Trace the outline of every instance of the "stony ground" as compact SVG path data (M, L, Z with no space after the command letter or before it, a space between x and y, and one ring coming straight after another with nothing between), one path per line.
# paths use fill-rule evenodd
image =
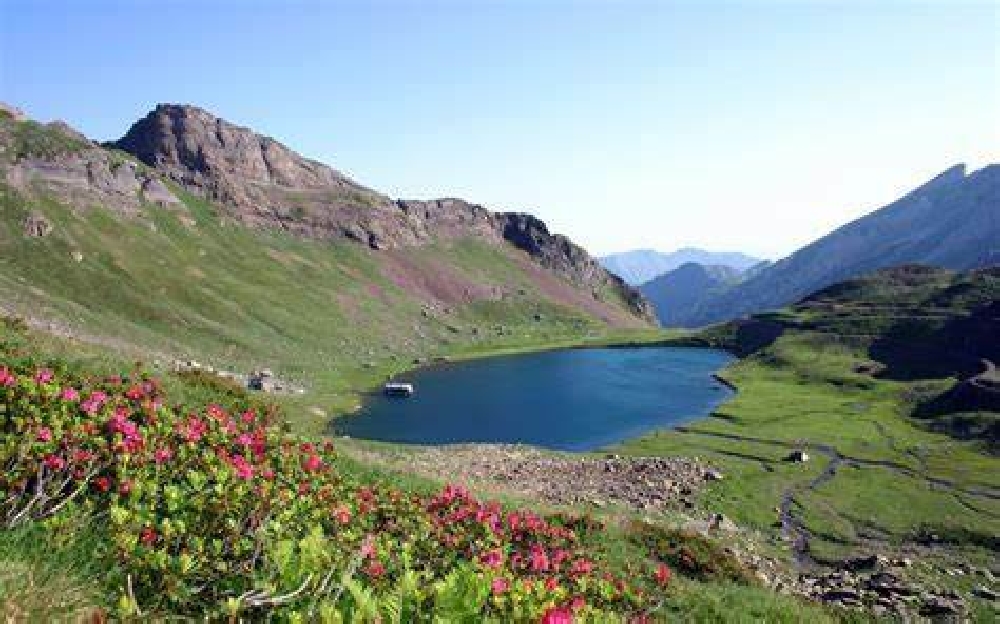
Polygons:
M348 452L358 459L440 480L461 482L476 488L561 505L621 506L633 510L680 509L693 507L692 495L705 481L722 477L720 473L695 458L641 457L620 457L611 455L600 458L541 451L530 447L510 445L470 444L400 451L353 448Z

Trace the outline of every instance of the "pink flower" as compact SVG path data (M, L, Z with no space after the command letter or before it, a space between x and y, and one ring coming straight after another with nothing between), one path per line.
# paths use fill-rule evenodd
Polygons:
M594 567L593 563L585 559L578 559L574 561L572 568L572 573L577 574L588 574L592 571Z
M350 522L351 516L350 510L344 506L340 506L334 510L333 514L336 520L341 524L347 524Z
M236 443L243 446L251 446L254 442L254 437L248 433L244 433L236 438Z
M173 456L173 452L168 448L160 448L155 451L154 456L154 460L156 464L161 464L165 463L170 460Z
M256 413L252 410L246 410L241 415L241 420L246 424L251 424L256 418Z
M303 468L306 472L315 472L320 470L323 465L322 460L318 456L314 454L310 454L307 458L303 460L302 464Z
M366 571L367 575L372 578L379 578L385 574L385 567L381 562L373 561L368 564Z
M0 386L11 386L15 385L16 381L16 376L6 367L0 367Z
M65 461L63 458L53 455L49 455L42 460L45 466L52 470L60 470L65 467Z
M552 607L543 616L541 620L541 624L572 624L573 620L572 612L571 612L563 608Z
M38 431L36 435L37 441L42 442L50 442L52 439L52 434L51 430L47 427L41 427Z
M510 587L510 582L506 578L502 577L495 577L492 582L492 591L494 595L500 595L508 591Z
M558 582L555 577L550 577L545 580L544 585L545 589L550 592L554 592L558 587Z
M498 550L494 549L484 553L480 557L480 563L485 567L489 569L499 569L503 563L503 558L502 553Z
M575 596L570 603L570 607L571 611L576 612L582 610L586 605L586 599L582 596Z
M145 545L150 546L154 544L157 540L157 533L153 528L149 527L144 527L140 533L139 540Z
M540 546L536 545L532 547L530 554L531 564L531 569L536 572L549 571L550 564L548 556Z
M55 377L52 371L48 369L41 369L36 372L34 379L36 383L41 384L46 384L50 382Z
M236 455L231 458L231 463L238 477L244 480L250 480L253 476L253 468L242 455Z
M71 387L67 387L62 390L60 397L63 401L70 402L76 402L79 398L79 393L75 389Z
M367 535L363 540L360 551L361 556L365 559L372 558L376 552L374 542L374 537L371 535Z

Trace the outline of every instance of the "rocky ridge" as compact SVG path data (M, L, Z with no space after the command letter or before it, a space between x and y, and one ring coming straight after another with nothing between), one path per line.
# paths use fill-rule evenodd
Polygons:
M195 223L174 189L179 188L210 201L223 209L222 219L247 226L282 229L305 238L350 240L376 250L425 245L437 240L475 237L496 245L509 245L526 253L531 260L602 301L620 299L631 315L647 322L656 322L652 307L639 292L602 268L587 252L564 236L551 234L540 219L521 213L492 211L480 205L454 198L426 200L393 199L360 185L333 168L301 156L275 140L230 123L194 106L162 104L132 126L121 140L99 146L61 121L42 125L27 118L20 110L5 104L0 110L0 179L26 196L47 195L81 210L98 204L129 218L140 216L144 205L151 204L177 211L185 223Z
M652 307L640 293L600 266L587 252L564 236L550 234L544 223L531 215L509 212L493 212L482 206L453 198L426 200L395 200L361 185L336 170L298 154L273 139L225 121L198 107L163 103L131 127L126 135L110 145L126 152L190 192L227 207L227 217L249 226L281 228L302 236L321 239L346 238L377 250L426 244L435 240L473 236L498 244L509 244L523 251L542 266L603 298L608 291L620 297L635 316L655 323Z

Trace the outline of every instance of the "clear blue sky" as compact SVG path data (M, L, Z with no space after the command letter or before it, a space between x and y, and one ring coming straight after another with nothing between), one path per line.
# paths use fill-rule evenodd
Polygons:
M529 210L599 254L636 247L734 249L775 258L902 193L957 161L976 167L999 160L998 9L994 2L676 2L384 1L339 3L234 1L72 2L0 0L0 96L41 120L64 119L95 139L116 138L157 102L190 102L281 140L306 155L322 160L395 197L459 196L498 209Z

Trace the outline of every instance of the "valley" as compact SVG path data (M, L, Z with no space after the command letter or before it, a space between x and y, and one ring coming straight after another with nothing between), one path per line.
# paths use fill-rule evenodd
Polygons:
M80 613L246 616L348 613L364 622L404 611L416 621L445 611L464 618L533 619L571 607L580 619L732 619L745 608L764 621L848 621L937 614L990 622L995 608L1000 499L995 372L1000 277L989 267L963 272L909 265L858 274L763 312L698 329L661 329L645 296L532 215L488 210L461 200L393 200L273 141L193 107L161 105L113 144L96 145L63 124L42 124L0 113L0 312L0 357L7 521L0 542L0 585L24 611L54 617L39 597L60 583L30 544L41 541L61 554L81 592ZM428 443L440 409L465 443L505 418L502 409L525 411L524 427L573 428L572 436L528 440L569 453L520 444L407 445L339 435L364 396L390 377L437 373L413 369L472 359L549 350L511 379L501 411L432 401L402 440ZM675 269L721 296L801 260L753 267L743 283L725 270L702 276L695 264ZM456 383L475 395L501 359L445 367L437 384L446 397ZM245 374L266 368L298 392L252 392L217 371ZM88 522L94 513L113 516L112 543L95 545ZM562 384L573 401L547 403L546 385ZM49 582L36 592L20 583L26 568ZM664 298L693 314L709 299ZM611 397L574 391L574 383L615 389ZM529 436L509 428L492 440L515 443ZM632 430L625 417L605 431L618 409L643 422ZM708 349L724 349L739 359L709 378L728 358ZM679 358L681 369L655 359L668 351ZM218 537L206 543L188 525ZM91 557L111 571L93 571Z

